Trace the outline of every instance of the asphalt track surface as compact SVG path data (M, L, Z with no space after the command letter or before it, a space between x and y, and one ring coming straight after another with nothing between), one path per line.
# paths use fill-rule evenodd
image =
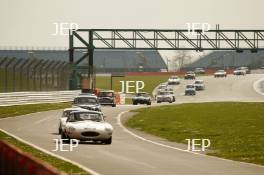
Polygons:
M113 142L111 145L105 145L86 143L81 144L71 152L64 152L58 151L53 153L57 154L79 163L103 175L173 175L264 175L264 166L260 166L251 164L236 162L198 154L182 151L188 147L184 145L173 143L142 133L138 133L142 138L136 137L131 134L118 123L118 115L122 112L137 108L138 106L119 106L115 108L109 107L103 107L103 111L107 116L107 121L111 123L114 127ZM177 103L221 101L264 101L264 97L254 91L253 87L253 83L264 76L263 74L254 74L250 75L237 77L233 76L229 76L226 78L199 77L205 81L206 90L197 92L197 96L184 96L184 86L193 81L189 80L182 80L181 84L175 87ZM61 114L61 110L51 111L38 113L6 119L0 121L0 128L5 130L15 135L48 151L55 149L55 139L61 138L57 133L58 120ZM161 143L160 145L154 143Z

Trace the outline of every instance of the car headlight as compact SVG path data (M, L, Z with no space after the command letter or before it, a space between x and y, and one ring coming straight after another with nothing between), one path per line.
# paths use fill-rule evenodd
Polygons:
M112 131L112 128L106 127L105 126L105 131L110 132Z

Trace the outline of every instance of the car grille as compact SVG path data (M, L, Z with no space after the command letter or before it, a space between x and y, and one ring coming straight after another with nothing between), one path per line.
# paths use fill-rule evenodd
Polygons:
M99 135L99 133L91 131L87 132L82 132L81 135L84 136L90 137L94 137Z

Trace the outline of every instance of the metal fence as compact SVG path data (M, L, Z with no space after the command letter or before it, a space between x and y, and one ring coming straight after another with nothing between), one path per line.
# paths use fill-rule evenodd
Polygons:
M38 91L61 90L65 90L69 89L68 84L70 74L71 70L68 63L66 62L50 60L43 60L34 58L24 59L5 57L0 59L0 92L4 92L27 91Z

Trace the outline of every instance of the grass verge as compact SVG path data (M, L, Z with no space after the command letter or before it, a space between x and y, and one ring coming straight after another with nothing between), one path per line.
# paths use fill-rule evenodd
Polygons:
M0 140L3 140L18 147L19 148L24 151L31 154L31 155L52 165L58 169L58 170L63 171L69 174L79 174L86 175L90 174L88 173L82 169L66 161L57 158L42 152L37 149L34 148L10 136L5 133L0 131ZM44 104L24 105L16 106L4 107L0 107L0 118L11 117L37 112L65 108L70 106L70 103L59 103L55 104Z
M166 139L170 141L182 143L187 143L186 139L198 139L207 138L211 140L211 151L207 154L211 155L234 160L264 165L264 126L264 117L263 113L264 109L264 103L223 102L215 103L184 104L178 105L157 107L134 110L140 112L126 122L126 126L146 132Z
M160 76L136 76L118 77L113 77L113 88L116 92L120 92L122 88L122 85L120 81L143 81L145 84L145 86L143 90L140 91L147 92L151 95L152 95L152 92L156 86L163 82L167 81L169 77L168 75L162 75ZM111 77L99 76L97 77L96 78L96 86L97 88L106 89L111 89L110 84L111 86ZM129 90L134 91L136 90L132 88Z
M6 106L0 107L0 118L12 117L16 116L23 115L31 113L44 111L60 109L70 107L71 105L71 103L67 102L65 103L54 103L36 104L22 105Z

